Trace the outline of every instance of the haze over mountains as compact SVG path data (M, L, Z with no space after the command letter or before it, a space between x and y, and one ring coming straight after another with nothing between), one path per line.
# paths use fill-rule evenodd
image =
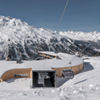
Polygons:
M83 32L63 32L52 31L52 30L40 28L35 28L29 25L25 22L24 22L19 19L9 17L1 16L0 17L0 59L4 59L8 56L13 60L19 57L19 56L23 59L35 59L37 56L38 51L45 51L62 52L71 54L75 54L77 53L79 54L92 56L96 55L100 55L99 51L96 50L100 48L100 38L92 39L95 37L93 36L98 36L100 33L92 32L91 32L87 34ZM93 38L87 39L84 38L88 36L92 34ZM86 50L82 50L85 48L86 48ZM74 37L76 36L77 38Z

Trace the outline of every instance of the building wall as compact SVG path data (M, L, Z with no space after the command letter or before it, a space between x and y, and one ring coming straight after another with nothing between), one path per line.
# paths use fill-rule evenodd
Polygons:
M39 53L40 56L50 59L52 58L56 58L56 56L54 55L47 54L43 53Z
M32 78L32 68L22 68L20 69L15 69L9 70L2 75L0 79L0 82L5 81L9 79L16 78ZM71 70L75 73L73 74L77 74L80 73L83 69L83 64L80 64L80 65L69 67L53 68L51 69L55 71L56 71L56 76L58 77L62 77L63 70L68 69L73 69ZM15 77L16 74L27 74L28 76L27 77L25 76L26 77L22 76L19 76Z
M2 82L2 79L0 77L0 82Z
M83 70L83 64L81 64L79 65L70 67L66 67L56 68L51 68L56 71L56 75L59 77L62 77L63 70L67 69L71 69L74 73L75 74L77 74Z
M15 69L9 70L6 72L1 76L1 80L3 81L14 78L32 78L32 68L24 68L20 69ZM14 76L19 74L20 75L24 74L28 76L16 76L16 77Z

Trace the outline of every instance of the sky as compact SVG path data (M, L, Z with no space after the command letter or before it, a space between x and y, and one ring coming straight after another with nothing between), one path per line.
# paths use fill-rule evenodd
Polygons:
M69 0L69 3L64 16L63 19L59 25L59 20L63 10L66 2L68 0L0 0L0 15L3 16L9 16L20 19L27 22L29 24L35 27L40 27L47 28L53 30L62 31L66 31L70 30L75 31L83 31L87 32L94 31L99 31L100 33L100 0Z

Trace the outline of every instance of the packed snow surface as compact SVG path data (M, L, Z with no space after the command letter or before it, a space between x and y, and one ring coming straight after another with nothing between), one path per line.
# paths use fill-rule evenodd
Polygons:
M56 88L31 88L32 86L32 80L30 79L23 79L25 78L19 79L12 79L5 82L0 83L0 100L13 100L11 99L18 100L81 100L99 100L100 98L100 66L99 68L100 62L100 57L93 57L86 59L85 57L85 62L84 71L82 73L78 74L73 78L75 79L67 80L69 81L65 80L64 79L64 83L60 86ZM2 66L0 66L0 71L3 71L3 69L5 65L5 63L7 63L7 61L3 62L2 61ZM13 64L10 64L15 66L16 65L12 62L11 63ZM63 80L60 81L63 82ZM5 66L8 67L7 65Z

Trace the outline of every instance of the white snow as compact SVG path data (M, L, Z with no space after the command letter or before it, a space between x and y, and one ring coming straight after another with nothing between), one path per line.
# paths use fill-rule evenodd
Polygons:
M62 59L55 59L57 58L42 60L40 60L36 61L38 60L26 61L22 61L25 63L17 64L16 61L7 61L9 62L5 61L0 61L0 67L1 65L0 72L0 76L5 72L11 69L20 68L32 68L34 70L51 70L53 68L69 67L82 64L83 62L84 61L80 58L73 55L71 55L63 53L59 53L55 54L54 52L55 55L60 57ZM46 52L44 53L48 53L48 52ZM53 54L52 51L51 54ZM50 51L49 53L50 54Z
M88 32L74 31L66 31L64 32L60 32L59 31L60 35L66 36L72 39L77 40L91 41L92 41L96 42L100 40L100 32L95 32L97 31L92 32Z
M81 100L99 100L100 98L100 66L99 68L100 62L100 57L93 57L86 60L85 59L85 63L87 63L87 65L85 65L84 71L82 73L78 74L72 79L68 81L63 81L66 83L63 83L60 87L54 88L31 88L32 84L32 80L30 79L12 79L5 82L0 83L0 100L13 100L11 99L18 100ZM3 65L8 62L3 62L2 65ZM1 65L0 68L1 71L3 69L3 66L1 70ZM14 65L13 62L12 65Z
M69 80L66 80L62 78L56 80L57 82L57 88L31 88L32 86L32 80L23 78L21 79L13 79L3 82L0 83L0 100L99 100L100 98L100 57L90 57L84 61L85 63L84 70L82 73L76 75L73 79ZM28 25L27 23L15 18L0 16L0 51L3 51L7 49L8 41L9 38L13 43L20 42L24 47L24 41L29 35L34 40L32 41L37 41L36 35L37 35L39 40L44 39L47 44L48 44L51 38L56 37L59 41L61 37L65 37L71 42L69 38L76 40L91 41L95 42L100 41L100 33L98 32L75 32L71 31L63 32L58 32L41 28L32 28L34 27ZM58 54L56 54L62 58L63 59L52 59L37 61L22 61L25 63L20 64L16 64L16 62L14 61L0 61L0 76L6 71L13 68L22 68L31 67L36 70L39 69L43 69L44 67L44 70L49 69L51 69L52 66L57 67L61 67L66 66L64 67L70 66L82 63L83 61L83 60L78 58L75 55L75 59L71 59L73 58L73 55L69 55L60 53ZM69 63L70 59L72 61L71 65Z
M38 28L34 28L34 27L29 25L25 22L24 22L19 19L8 17L0 16L0 56L1 60L3 55L3 58L6 58L7 52L9 51L7 51L9 47L10 44L11 46L13 42L14 47L18 49L19 48L18 44L20 44L21 47L20 48L23 52L23 54L27 56L28 58L28 56L25 45L27 44L27 49L28 47L33 54L34 51L36 47L37 49L38 45L47 45L48 49L49 50L53 49L51 50L55 51L55 48L54 47L58 44L63 46L65 50L66 49L70 48L68 46L72 44L72 40L71 42L70 39L66 36L60 35L59 32L56 32L48 29ZM66 43L62 43L61 40L62 39L64 38L68 41L70 41ZM56 41L57 41L55 45L51 44L55 42L50 42L54 39ZM34 48L33 46L34 44Z
M29 40L31 42L26 45L29 47L30 47L30 45L34 43L34 44L38 43L38 44L40 43L41 44L45 43L48 47L49 51L50 50L52 49L54 52L55 50L55 46L58 45L58 46L60 45L59 49L63 48L62 47L66 50L70 50L69 46L73 44L74 46L74 42L70 40L72 39L79 40L91 41L96 42L100 40L100 33L98 32L72 32L74 31L61 32L53 31L48 29L40 28L35 28L31 26L27 23L22 21L19 19L9 17L1 16L0 17L0 56L4 55L5 58L5 56L7 51L8 45L9 44L14 43L15 45L15 46L19 43L21 46L22 50L24 50L24 54L26 54L27 56L25 49L25 43L28 43L25 41ZM56 42L57 41L54 46L52 43L53 42L50 42L53 38ZM65 38L67 42L64 42L64 40L62 44L62 39ZM11 41L8 41L9 40ZM99 46L99 43L98 44Z
M48 41L49 42L51 38L56 36L58 40L60 40L62 36L58 33L48 29L39 28L35 28L29 25L25 22L24 22L19 19L13 18L2 16L0 16L0 43L5 42L7 42L9 38L13 43L19 42L23 43L24 41L27 37L28 36L34 40L32 41L37 41L37 38L35 37L38 37L38 40L45 39L45 41L48 45Z

